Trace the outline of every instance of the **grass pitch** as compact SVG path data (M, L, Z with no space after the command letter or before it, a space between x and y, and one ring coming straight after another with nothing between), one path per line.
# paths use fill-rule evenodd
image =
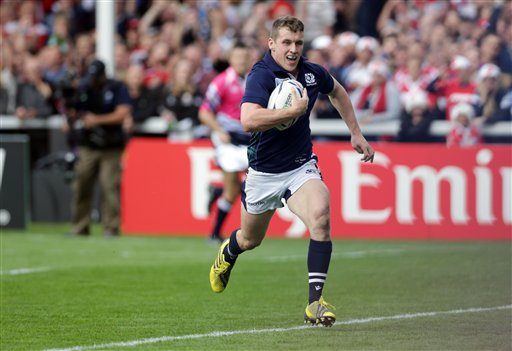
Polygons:
M97 228L91 238L67 238L63 236L68 226L35 225L23 232L3 231L0 235L1 253L0 350L183 350L512 350L511 242L333 241L334 250L324 295L326 300L337 307L337 324L332 328L304 327L302 321L307 298L306 240L266 239L258 249L241 255L232 273L229 286L221 295L210 292L208 272L218 249L207 245L204 237L121 237L117 239L104 239Z

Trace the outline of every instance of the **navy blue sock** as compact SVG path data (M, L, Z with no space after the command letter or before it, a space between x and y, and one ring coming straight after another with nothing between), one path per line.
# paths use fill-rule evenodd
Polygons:
M231 234L229 244L225 247L223 251L224 257L226 261L232 264L234 264L239 254L240 254L245 251L240 248L236 239L236 234L239 229L240 228L236 228Z
M332 251L332 241L316 241L311 239L309 245L307 265L308 265L309 281L309 303L319 300L321 296L327 275Z

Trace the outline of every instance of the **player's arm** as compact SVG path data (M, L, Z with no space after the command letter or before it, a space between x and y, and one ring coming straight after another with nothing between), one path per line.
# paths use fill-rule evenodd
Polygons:
M342 117L350 131L351 135L351 143L354 150L363 155L362 161L367 162L373 162L374 156L374 150L368 143L362 134L358 123L355 114L351 101L347 92L336 79L332 78L334 81L334 88L328 95L331 102Z
M292 100L290 108L280 109L267 109L255 103L246 102L241 105L241 122L245 131L252 132L264 131L272 128L279 124L287 122L292 119L302 116L307 110L309 99L305 87L301 98L294 89L292 92Z
M199 119L201 123L209 127L212 132L217 133L222 142L229 143L231 139L230 135L223 129L217 121L215 114L213 112L203 108L199 109Z

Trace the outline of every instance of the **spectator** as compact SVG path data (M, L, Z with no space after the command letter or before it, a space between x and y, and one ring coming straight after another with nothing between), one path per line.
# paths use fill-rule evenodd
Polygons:
M123 42L119 42L115 44L114 52L114 56L116 75L115 73L116 79L124 81L126 80L127 71L130 65L130 55L128 50L126 44L122 43Z
M369 66L369 72L371 75L371 80L369 84L355 91L352 96L357 118L361 124L369 124L387 121L400 118L401 108L399 97L399 92L393 81L389 79L390 72L385 63L381 61L372 61Z
M446 116L451 118L451 108L459 103L468 103L474 106L478 105L479 99L476 89L477 87L472 78L471 62L465 57L457 54L453 60L450 67L454 73L454 78L442 78L440 76L430 83L427 88L428 91L446 99Z
M474 115L474 110L473 106L467 103L460 103L451 108L451 120L453 124L452 128L446 137L448 147L459 146L466 147L475 145L481 142L481 134L477 127L472 122Z
M121 158L125 142L125 137L121 126L130 112L130 98L125 84L118 81L107 79L103 62L96 60L89 65L81 87L79 93L80 98L77 102L76 107L70 114L71 120L80 120L84 128L80 129L79 144L79 157L75 167L75 175L73 183L72 222L72 236L86 236L90 234L91 208L95 185L98 177L102 192L102 208L101 219L103 226L104 235L108 237L119 235L120 209Z
M505 108L507 107L505 96L511 91L510 87L508 90L504 89L499 86L499 79L501 72L499 68L495 65L490 63L482 66L478 72L478 86L477 90L480 98L480 104L477 106L475 123L478 125L485 123L492 123L501 120L510 120L510 108Z
M349 68L347 79L347 88L349 92L361 87L366 86L371 83L371 75L369 71L369 65L377 51L379 44L377 40L371 37L362 37L358 39L356 46L356 59Z
M414 89L404 94L405 108L401 117L400 129L397 136L396 141L401 142L429 142L433 140L430 134L430 127L432 120L432 115L428 108L428 100L426 92L418 89Z
M38 14L36 1L22 1L19 6L17 18L4 24L2 23L6 36L17 34L23 37L26 42L26 46L31 53L35 53L44 46L48 36L48 30L42 22L42 18Z
M336 37L335 42L329 57L329 72L344 86L349 85L347 84L348 74L351 66L355 59L355 48L359 37L356 33L350 32L343 32Z
M71 50L69 61L71 66L70 68L75 72L77 76L84 76L87 66L94 60L95 56L95 49L94 42L91 35L86 33L82 33L77 36L74 47L74 50Z
M316 1L302 0L298 0L296 3L296 10L297 16L303 19L304 23L308 30L305 34L305 42L306 48L314 39L323 35L333 35L333 28L336 18L335 8L333 0Z
M216 73L212 70L208 70L204 65L205 59L205 53L202 47L198 44L191 44L182 49L182 53L183 57L191 63L193 68L192 83L198 87L200 93L203 95L205 94L208 86L211 81L214 77Z
M124 126L126 131L130 133L137 130L136 127L151 117L154 117L158 115L158 107L160 100L161 92L159 88L148 88L143 84L144 74L144 68L138 64L131 64L127 70L125 80L131 100L131 114L126 118Z
M506 93L505 89L501 89L499 86L499 79L501 71L497 66L491 63L487 63L481 67L477 74L478 85L477 89L480 99L479 103L476 109L476 117L475 122L478 124L485 123L485 121L494 116L498 111L500 102Z
M173 71L173 79L164 91L162 105L160 109L160 115L168 121L172 135L171 137L180 138L183 134L188 134L187 138L192 137L195 128L200 124L198 114L199 108L202 102L202 95L192 81L193 69L192 63L185 58L181 58L175 64Z
M70 50L70 45L69 31L68 18L65 13L57 13L53 19L52 32L47 42L46 46L56 46L59 48L61 55L67 55Z
M408 97L407 93L411 91L418 90L426 92L426 89L429 83L432 79L432 71L427 68L429 67L422 67L422 59L415 57L410 57L407 62L407 66L396 71L393 77L393 79L399 89L402 103L404 107ZM435 100L429 98L428 103L429 107L433 107Z
M147 67L144 80L145 85L151 88L158 88L159 86L163 86L167 84L169 80L169 73L167 67L167 63L170 53L170 49L168 44L164 42L157 42L151 49L147 62Z
M43 66L43 77L45 81L46 81L54 87L68 77L68 69L64 63L62 54L60 48L56 45L51 46L47 46L41 50L39 55L41 62Z
M37 118L45 118L51 115L53 112L51 101L52 91L51 86L44 80L41 66L37 57L28 57L24 64L23 77L18 85L16 97L16 117L22 120Z
M510 24L512 20L512 2L509 1L495 7L497 16L496 21L496 33L499 37L501 42L496 57L496 63L502 72L502 78L501 76L503 86L508 87L512 86L512 56L511 52L512 44L512 27Z
M14 115L16 107L16 95L17 83L13 67L12 56L12 51L9 44L5 42L5 45L0 46L0 53L1 57L0 62L0 114L9 115Z
M498 109L494 115L485 120L485 123L490 124L502 121L512 122L512 89L509 88L506 93L501 99L499 103Z

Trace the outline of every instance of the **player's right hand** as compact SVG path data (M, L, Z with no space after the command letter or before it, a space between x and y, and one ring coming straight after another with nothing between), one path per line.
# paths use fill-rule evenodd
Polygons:
M299 117L306 113L308 107L309 99L306 88L303 88L302 95L302 97L298 95L295 89L292 89L292 94L291 109L293 109L293 114L295 118Z

